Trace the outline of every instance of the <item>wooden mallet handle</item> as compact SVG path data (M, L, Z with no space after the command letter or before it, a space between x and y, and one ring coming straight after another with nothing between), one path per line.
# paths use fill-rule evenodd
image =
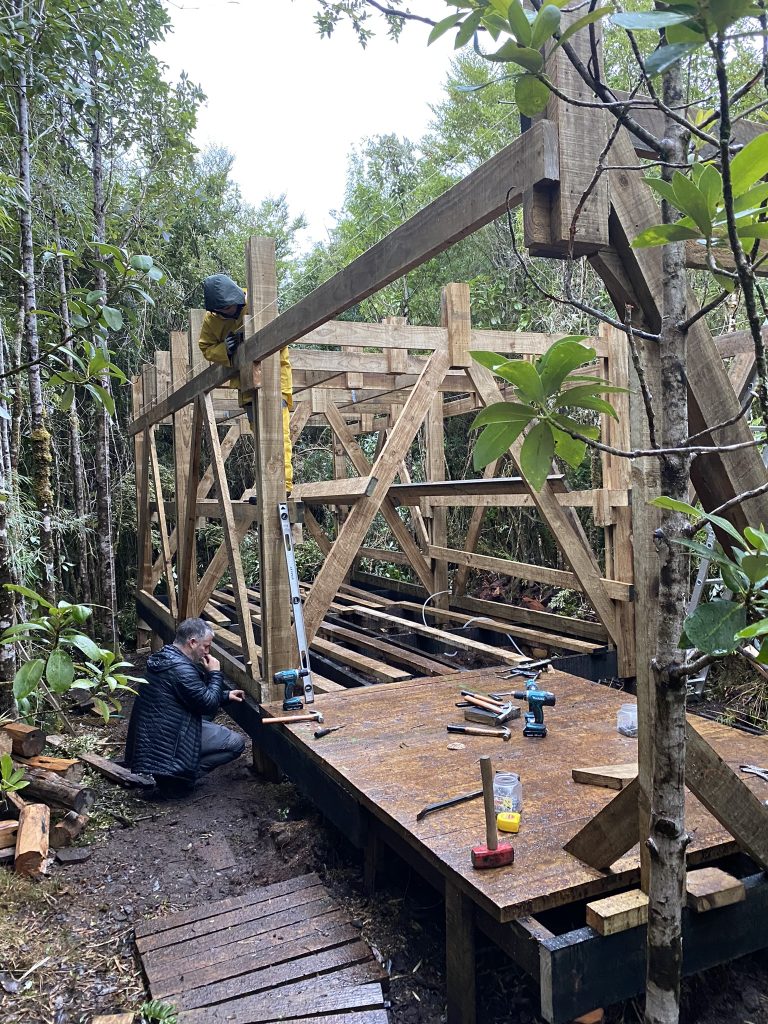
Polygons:
M496 851L498 844L494 803L492 762L490 756L484 755L480 757L481 775L482 780L486 826L487 849L491 851Z

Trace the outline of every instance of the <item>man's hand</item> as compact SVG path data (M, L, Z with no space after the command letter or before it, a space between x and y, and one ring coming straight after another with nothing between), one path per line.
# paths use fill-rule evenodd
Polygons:
M230 690L228 694L228 701L242 702L245 697L245 691L238 689Z
M231 360L237 348L242 340L242 333L230 333L225 340L225 345L228 358Z
M208 654L203 656L200 663L206 672L220 671L220 661L210 654Z

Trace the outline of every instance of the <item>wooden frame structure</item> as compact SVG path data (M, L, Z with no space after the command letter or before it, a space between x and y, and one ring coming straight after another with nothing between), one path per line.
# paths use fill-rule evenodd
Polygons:
M555 474L536 495L522 477L499 484L493 477L469 483L443 482L441 440L444 417L500 400L497 382L467 356L473 347L525 356L539 352L552 338L472 331L467 287L446 285L440 327L341 323L336 316L515 206L524 206L525 242L532 253L563 259L572 251L587 256L621 313L631 304L639 321L652 332L660 327L661 252L631 249L631 238L660 219L657 203L633 166L642 150L622 128L610 151L619 171L593 184L595 165L608 137L602 110L568 110L554 96L544 114L519 138L294 306L277 316L273 251L268 240L252 239L247 253L247 282L253 313L233 368L213 365L189 375L194 358L185 335L173 335L170 350L134 384L134 422L139 510L139 616L167 633L177 617L204 612L215 621L225 597L238 611L239 634L219 628L218 646L228 669L262 702L272 697L272 672L292 665L291 627L277 515L284 491L278 351L291 344L296 377L292 433L309 423L328 423L336 437L337 480L295 488L307 511L304 524L327 556L306 598L305 615L310 636L320 638L330 609L393 618L347 582L372 522L381 511L427 595L436 595L429 614L451 624L461 612L493 613L496 628L510 624L499 608L474 602L463 593L465 570L475 565L582 589L595 610L598 623L566 627L541 613L517 614L515 626L567 640L617 644L622 673L636 675L640 726L637 781L581 829L578 855L599 871L638 840L644 858L650 803L652 713L650 665L657 627L653 535L657 515L647 502L658 493L658 467L653 460L603 464L603 489L598 493L570 495ZM749 377L749 354L731 362L734 387L703 317L688 332L696 356L688 366L689 410L692 433L721 423L716 439L725 446L751 440L748 427L738 416L738 387ZM697 796L763 868L768 867L766 809L704 740L690 740L689 771ZM473 552L484 504L533 503L559 542L568 570L485 561ZM692 488L706 510L764 483L765 468L755 448L697 457L692 468ZM647 447L645 416L623 338L603 329L597 340L600 363L608 362L612 379L632 384L614 441ZM235 371L251 409L257 454L253 494L231 500L223 463L243 428L243 414L231 396L218 390ZM448 1021L470 1024L474 1016L458 989L471 971L471 913L446 890L446 913L457 940L448 957L456 980ZM196 523L213 512L221 520L225 542L199 580L194 558ZM154 431L173 420L176 508L163 500ZM457 493L476 506L464 550L447 548L444 510ZM588 505L606 531L607 570L602 574L574 513L580 502ZM260 593L247 592L238 545L252 523L259 525ZM429 478L423 485L408 481L404 458L423 423ZM311 513L313 502L346 508L335 542L325 536ZM737 526L768 521L768 496L762 495L730 512ZM569 95L578 96L582 87L560 52L551 73ZM657 354L647 345L644 368L653 394L659 396ZM356 436L378 430L381 442L372 462L365 457ZM152 561L150 488L154 488L160 554ZM446 564L459 565L451 602L445 602ZM218 581L228 567L232 586L211 601ZM414 511L410 530L396 510L405 503ZM271 733L270 752L280 760L280 733ZM163 603L153 593L164 574L167 593ZM205 436L209 465L201 472L201 440ZM730 339L727 352L738 353L739 340ZM341 472L346 460L354 467L354 477ZM498 656L509 663L516 655L501 650ZM600 837L619 836L607 849ZM174 552L178 587L172 584Z

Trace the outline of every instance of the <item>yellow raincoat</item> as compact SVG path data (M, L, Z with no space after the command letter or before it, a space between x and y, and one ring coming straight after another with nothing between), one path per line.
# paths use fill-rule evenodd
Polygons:
M212 312L207 312L204 318L198 343L203 354L208 361L229 365L229 358L226 351L225 339L231 334L235 334L242 330L244 318L249 313L247 304L238 317L229 319ZM290 437L290 411L293 407L292 390L292 373L288 347L280 350L281 384L281 391L283 403L283 428L286 489L289 494L292 489L293 478L292 465L292 447ZM227 384L231 387L238 387L239 383L238 378L233 378Z

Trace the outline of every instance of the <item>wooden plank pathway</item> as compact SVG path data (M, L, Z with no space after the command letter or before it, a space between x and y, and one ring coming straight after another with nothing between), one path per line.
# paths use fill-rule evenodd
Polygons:
M510 722L511 740L447 734L446 724L463 722L463 712L454 706L461 688L490 692L523 687L519 679L504 680L501 668L488 668L446 677L415 680L321 695L319 703L327 726L345 725L344 729L315 742L312 723L277 727L290 752L283 763L302 761L310 772L350 795L377 822L379 836L406 845L429 868L500 923L619 889L640 877L637 848L617 861L610 872L596 871L565 852L562 846L616 794L612 790L574 783L571 769L636 760L637 741L616 732L616 714L627 694L557 671L539 677L540 687L556 692L557 705L544 711L549 731L545 739L523 738L521 720ZM520 834L511 837L515 850L514 866L483 872L472 870L468 851L485 837L482 800L443 810L417 822L416 813L425 805L479 788L478 757L482 754L491 754L495 770L515 770L522 776L524 807ZM736 851L735 841L689 792L687 799L687 827L692 836L688 859L690 864L703 863ZM768 763L768 737L755 736L695 717L691 720L729 765ZM766 784L748 775L743 780L759 797ZM280 714L280 704L265 705L270 714Z
M179 1007L181 1024L264 1024L274 1021L311 1021L315 1024L387 1024L388 1018L381 986L388 976L315 874L307 874L214 903L137 924L136 944L152 998L171 1000Z

